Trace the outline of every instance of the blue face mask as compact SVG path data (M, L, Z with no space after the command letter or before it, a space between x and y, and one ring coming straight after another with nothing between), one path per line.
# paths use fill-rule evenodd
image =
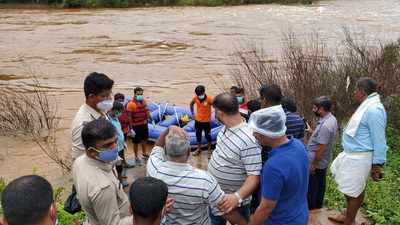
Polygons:
M200 95L197 97L201 100L205 99L205 95Z
M139 95L135 96L135 99L138 101L142 101L143 100L143 96L142 95Z
M106 163L108 163L112 162L116 160L118 156L118 148L116 147L113 149L107 149L100 151L94 148L91 148L99 153L98 154L96 157L97 159Z

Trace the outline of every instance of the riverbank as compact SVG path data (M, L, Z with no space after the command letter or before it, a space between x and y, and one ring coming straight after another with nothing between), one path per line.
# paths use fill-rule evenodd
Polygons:
M27 9L46 9L69 8L117 8L140 7L170 6L231 6L255 4L306 4L304 5L311 4L317 0L49 0L25 3L21 3L20 1L6 0L0 0L0 8Z

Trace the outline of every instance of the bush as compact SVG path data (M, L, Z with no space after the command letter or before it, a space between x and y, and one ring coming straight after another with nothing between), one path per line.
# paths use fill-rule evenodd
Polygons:
M352 98L355 87L355 82L361 77L366 76L371 77L378 81L382 98L388 114L388 124L387 137L389 148L384 180L380 182L369 182L366 191L366 199L362 207L364 211L376 224L385 225L395 225L400 224L400 135L400 84L400 40L383 44L373 45L362 39L356 40L349 31L345 29L344 34L345 38L336 54L329 54L325 43L319 38L318 34L313 34L307 40L299 41L292 32L285 35L283 43L282 56L279 60L269 57L265 49L253 43L235 52L233 59L233 64L238 66L232 69L232 78L236 84L243 87L250 98L259 98L258 89L263 84L277 84L281 86L285 95L292 96L296 100L299 112L309 120L315 117L311 110L313 98L323 95L330 96L334 102L334 113L338 120L339 124L343 124L355 110L356 106ZM339 192L331 174L328 174L325 201L327 207L335 209L341 209L345 207L344 196ZM341 143L337 142L334 156L342 151Z
M318 34L313 34L306 40L301 41L292 33L285 34L283 41L282 57L278 60L268 57L267 51L262 47L252 44L245 47L235 52L232 62L238 66L232 70L232 77L235 83L245 88L246 94L253 98L258 98L258 88L265 83L274 83L281 86L285 94L293 97L296 101L300 113L310 120L314 117L311 110L313 98L322 95L330 96L334 102L334 114L341 123L350 116L355 109L354 100L352 99L356 81L361 77L366 76L376 79L379 83L382 96L384 100L390 96L400 96L400 89L398 80L400 80L400 40L376 46L370 44L366 41L356 40L348 30L344 29L345 38L336 54L329 54L325 43L320 38ZM390 108L398 111L389 113L391 122L398 121L399 107L395 107L389 102ZM396 119L391 115L397 115Z

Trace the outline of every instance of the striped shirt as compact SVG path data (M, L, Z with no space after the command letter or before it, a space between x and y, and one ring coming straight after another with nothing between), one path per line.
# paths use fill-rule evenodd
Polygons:
M223 199L224 193L221 189L216 180L204 170L196 169L187 163L177 163L166 160L163 148L156 146L153 149L147 164L147 175L153 177L163 180L168 185L169 197L173 198L175 201L170 212L166 216L165 225L177 224L178 225L210 225L209 212L210 207L214 215L221 215L217 207L218 203Z
M302 139L304 136L305 127L305 123L303 119L299 114L288 111L286 111L286 124L285 124L287 128L286 134L289 136L291 136L298 139Z
M248 175L260 175L260 171L262 167L261 152L261 147L256 142L251 130L245 122L244 122L237 126L232 128L222 128L217 137L217 143L216 148L213 152L211 159L208 166L208 170L217 180L223 191L227 193L233 193L239 190L245 181ZM251 196L245 199L244 199L243 206L251 202Z

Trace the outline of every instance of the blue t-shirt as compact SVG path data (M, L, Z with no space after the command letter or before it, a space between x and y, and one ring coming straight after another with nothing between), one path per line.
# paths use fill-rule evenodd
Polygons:
M263 168L262 177L262 197L269 200L277 201L276 208L272 211L270 216L264 223L264 225L307 225L308 221L308 210L307 197L308 185L309 169L307 153L305 146L298 140L292 137L289 142L271 150L269 154L269 157Z
M122 151L125 147L125 143L124 136L121 126L120 122L119 122L118 118L115 118L111 116L109 116L109 120L112 124L114 127L116 131L117 142L118 152Z

